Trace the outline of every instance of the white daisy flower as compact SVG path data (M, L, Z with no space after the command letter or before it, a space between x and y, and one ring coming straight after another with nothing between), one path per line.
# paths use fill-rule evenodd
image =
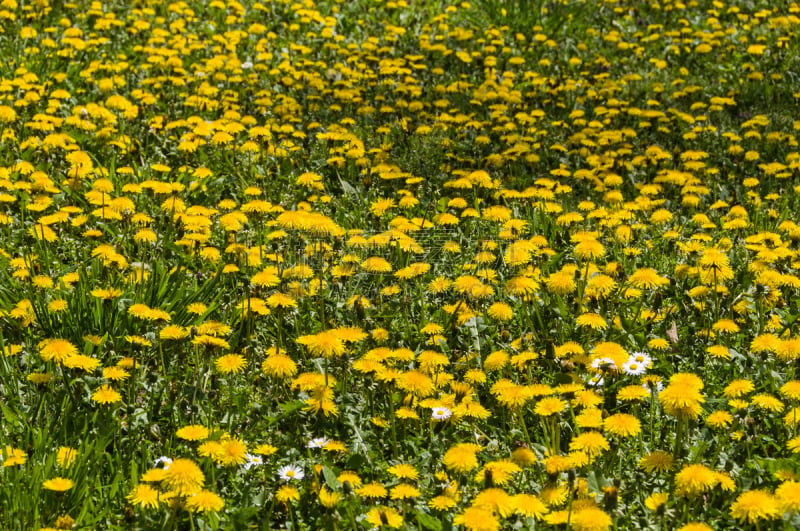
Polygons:
M623 364L622 369L625 374L633 376L638 376L644 374L646 371L646 366L643 364L634 360L630 359L625 363Z
M452 415L452 411L445 407L434 407L432 413L432 418L435 420L445 420L449 419Z
M324 448L330 441L327 437L319 437L310 440L307 445L308 448Z
M245 470L248 470L254 466L263 465L263 458L259 456L248 453L245 456L247 460L243 465Z
M604 377L603 379L601 375L596 375L589 379L590 380L586 383L591 386L596 387L602 386L604 383Z
M303 471L299 466L293 465L285 465L278 470L279 477L283 480L287 481L296 480L302 480L305 475Z
M613 359L606 357L601 357L596 359L591 363L591 367L595 369L602 370L617 370L617 367Z
M652 365L652 358L647 354L643 352L633 352L629 357L629 362L633 361L647 369Z

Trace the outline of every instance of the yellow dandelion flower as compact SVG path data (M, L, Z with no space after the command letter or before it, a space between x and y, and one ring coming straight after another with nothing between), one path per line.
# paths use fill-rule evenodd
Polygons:
M104 385L93 392L92 396L92 400L101 404L112 404L117 402L122 399L121 394L119 393L108 385Z
M220 357L215 361L215 365L218 371L223 374L236 374L243 371L247 364L245 358L239 354L228 354Z
M51 479L44 481L42 485L44 489L53 491L58 492L63 492L69 490L73 488L75 484L72 480L65 478L60 477L56 477Z
M743 493L735 500L730 509L731 515L740 522L745 523L755 523L760 520L768 520L780 518L782 512L780 509L779 500L773 495L768 492L761 490L752 490Z
M146 483L141 483L132 489L126 497L132 505L147 508L156 508L159 503L159 491Z
M200 425L189 425L181 428L176 431L176 436L182 439L192 441L205 440L209 435L210 431L207 427Z
M641 431L641 423L638 418L628 414L619 413L610 416L605 419L603 423L604 431L618 437L630 437L638 435Z
M192 512L219 512L223 508L225 504L223 499L215 493L205 490L201 490L194 493L186 499L186 508Z
M479 445L471 443L459 443L447 450L443 457L443 464L448 470L452 470L458 473L465 473L478 467L477 453L482 449Z
M496 531L500 529L500 522L490 509L475 507L468 507L461 513L454 518L453 523L462 526L468 531Z
M710 490L719 483L719 478L715 472L702 464L691 464L683 467L675 476L676 494L686 496L695 496Z
M400 528L403 524L404 521L402 516L395 508L387 507L374 507L366 513L365 521L367 522L376 528L383 527L388 527L394 529Z
M200 468L196 463L189 459L183 458L178 458L173 461L164 473L163 482L166 487L177 492L180 495L191 495L200 491L205 480L205 476Z
M39 343L39 351L40 355L44 361L53 361L60 363L69 357L78 354L78 348L66 339L48 339Z

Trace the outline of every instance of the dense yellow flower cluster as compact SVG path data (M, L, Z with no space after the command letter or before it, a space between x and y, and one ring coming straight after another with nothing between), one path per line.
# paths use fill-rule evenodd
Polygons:
M796 114L800 9L798 3L654 0L410 2L406 0L241 0L132 2L0 0L0 389L0 500L0 528L350 528L367 527L488 530L537 526L583 530L671 526L683 530L763 525L800 526L797 455L800 451L800 306L800 154Z

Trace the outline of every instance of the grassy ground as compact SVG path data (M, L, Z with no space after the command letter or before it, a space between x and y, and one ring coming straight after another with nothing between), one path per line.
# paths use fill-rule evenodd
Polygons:
M786 2L490 1L452 4L432 1L84 2L1 0L0 19L0 529L532 529L793 529L800 526L800 387L798 171L800 5Z

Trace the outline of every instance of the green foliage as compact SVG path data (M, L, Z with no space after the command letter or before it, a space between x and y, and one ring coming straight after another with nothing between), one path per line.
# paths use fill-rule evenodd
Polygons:
M797 138L800 6L767 2L508 1L436 2L389 1L65 2L2 0L0 4L0 451L0 529L495 529L679 529L701 521L718 528L800 528L798 499L800 312L800 157Z

